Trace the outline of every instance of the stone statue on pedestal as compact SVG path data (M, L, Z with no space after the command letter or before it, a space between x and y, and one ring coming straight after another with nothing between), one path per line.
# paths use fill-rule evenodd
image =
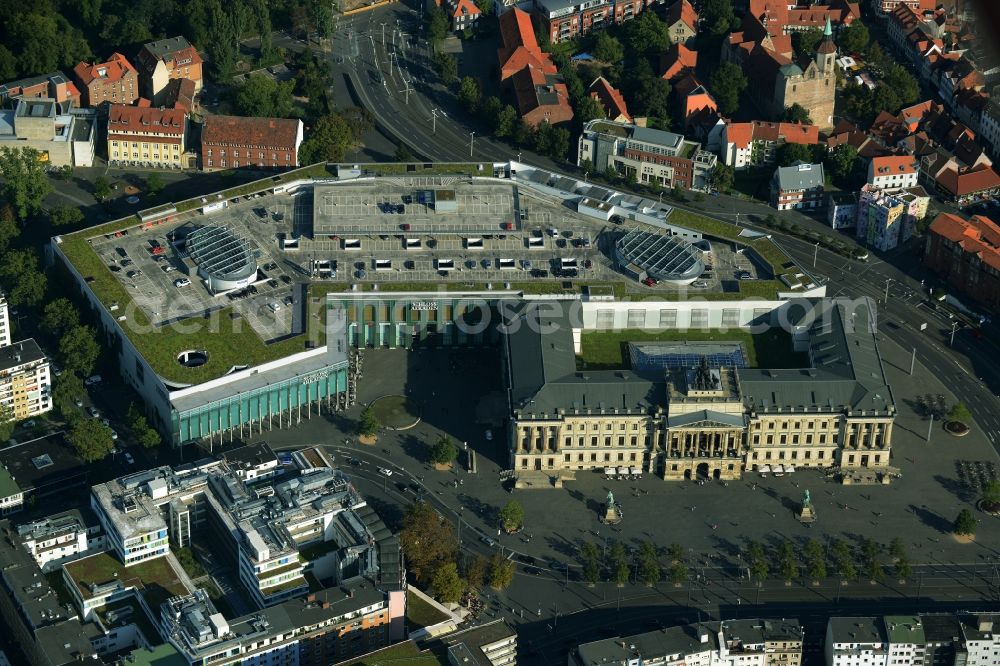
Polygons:
M624 519L621 510L615 502L613 493L610 489L607 495L605 514L602 518L602 522L606 524L618 524Z
M812 504L810 492L807 488L803 493L802 507L798 517L801 522L808 523L815 521L817 517L815 509Z

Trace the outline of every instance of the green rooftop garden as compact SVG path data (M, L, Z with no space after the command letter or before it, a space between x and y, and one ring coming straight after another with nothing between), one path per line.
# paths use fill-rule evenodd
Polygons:
M448 619L446 615L423 599L408 590L407 595L407 606L406 615L408 628L412 630L423 627L435 625Z
M428 651L420 651L414 642L406 641L369 654L356 660L341 662L338 666L447 666L448 662Z
M700 329L653 331L631 329L611 331L583 331L581 341L582 353L577 356L578 369L607 370L629 368L628 342L721 342L742 343L746 353L748 366L779 369L807 367L808 355L793 351L791 335L778 327L759 334L752 334L744 329L735 328L727 330L709 329Z
M65 564L64 568L76 585L84 599L91 598L91 585L101 585L118 580L127 587L134 587L142 594L151 608L158 608L161 603L171 596L181 595L189 593L165 558L156 558L126 567L122 562L112 555L106 552Z

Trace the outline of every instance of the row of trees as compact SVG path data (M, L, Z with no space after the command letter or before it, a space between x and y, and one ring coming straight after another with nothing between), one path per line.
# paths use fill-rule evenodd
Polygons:
M651 586L660 582L663 575L660 551L649 541L643 542L638 549L630 553L621 541L613 541L609 546L605 543L605 556L602 561L601 552L593 542L584 542L580 552L583 563L583 579L592 586L602 580L611 580L620 586L629 582L634 575L636 581ZM670 545L664 554L669 562L668 575L670 582L677 584L682 583L688 579L689 571L684 561L684 549L677 543Z
M481 555L459 558L458 544L453 525L447 521L426 502L418 502L410 507L404 516L400 537L407 560L407 566L418 584L431 588L438 601L449 603L458 602L467 591L474 591L486 584L498 590L508 587L513 580L515 564L498 553L488 559Z
M856 580L861 570L869 580L879 580L885 575L887 563L882 560L883 548L871 539L864 540L858 552L854 551L848 543L841 540L834 540L827 549L817 539L809 539L799 553L790 540L784 540L773 554L769 555L762 543L753 540L748 542L746 550L747 557L746 564L751 577L761 581L770 577L775 570L782 580L791 581L803 574L810 580L819 580L828 577L828 562L833 562L835 575L846 581ZM908 579L913 571L904 543L897 537L888 546L887 553L890 557L894 576L900 579ZM804 563L805 571L801 571Z

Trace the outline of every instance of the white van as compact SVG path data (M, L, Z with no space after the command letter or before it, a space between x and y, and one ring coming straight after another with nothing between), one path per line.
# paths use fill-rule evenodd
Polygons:
M85 385L90 386L98 384L102 382L102 378L98 373L89 377L85 381Z

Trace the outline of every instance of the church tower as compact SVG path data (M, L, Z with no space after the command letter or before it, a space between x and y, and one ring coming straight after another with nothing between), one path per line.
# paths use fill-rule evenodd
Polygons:
M837 48L834 42L832 28L829 16L828 15L824 31L824 36L817 48L815 57L817 65L821 73L825 75L835 75Z

